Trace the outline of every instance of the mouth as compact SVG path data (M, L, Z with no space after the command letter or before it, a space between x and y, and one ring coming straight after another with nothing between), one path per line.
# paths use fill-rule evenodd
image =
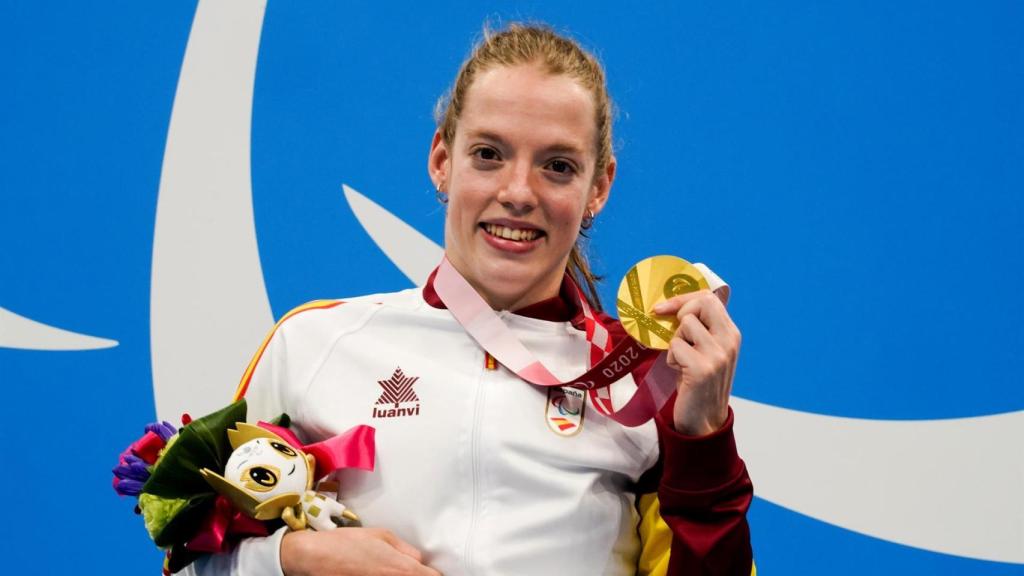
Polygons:
M490 236L513 242L528 243L543 237L545 233L539 229L526 227L516 227L484 222L479 225L481 229L485 231Z
M294 463L293 466L291 470L287 475L290 476L294 473L296 469L296 465Z

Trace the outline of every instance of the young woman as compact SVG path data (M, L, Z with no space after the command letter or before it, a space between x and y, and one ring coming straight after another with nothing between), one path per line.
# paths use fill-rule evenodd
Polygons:
M736 454L728 402L741 336L718 298L706 290L668 300L655 312L678 315L681 321L668 353L677 392L655 420L627 429L585 405L577 408L574 435L557 434L548 425L553 392L527 383L498 363L467 334L438 295L433 278L423 288L304 306L284 317L255 358L238 391L248 399L251 419L269 419L285 411L308 442L366 423L377 427L377 469L340 473L341 500L360 515L365 528L278 533L245 541L232 553L196 562L199 573L304 574L751 574L752 558L745 515L753 492L744 465ZM575 43L544 28L514 25L486 37L462 66L448 99L441 103L427 170L447 208L444 251L451 265L556 376L568 380L586 371L591 343L583 329L579 285L585 287L591 308L600 309L592 277L576 242L606 205L617 168L611 145L610 103L601 66ZM613 386L612 398L628 397L645 367ZM614 341L625 336L617 323L602 315Z

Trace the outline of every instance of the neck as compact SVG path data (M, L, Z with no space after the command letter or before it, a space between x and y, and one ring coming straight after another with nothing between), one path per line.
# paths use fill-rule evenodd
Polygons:
M448 258L449 263L493 310L505 310L516 311L540 302L559 296L565 272L565 263L558 269L559 273L544 274L540 278L522 279L515 276L505 277L495 276L484 279L467 273L466 267L457 259Z
M532 305L558 296L562 278L558 278L556 282L548 282L544 285L534 285L523 291L515 291L507 293L498 293L487 289L489 288L467 277L469 283L492 309L516 311Z

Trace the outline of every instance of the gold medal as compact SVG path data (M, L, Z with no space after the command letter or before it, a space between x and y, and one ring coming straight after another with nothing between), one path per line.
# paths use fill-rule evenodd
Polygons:
M654 315L650 311L658 303L679 295L709 288L707 280L690 262L674 256L660 255L642 260L629 270L619 287L617 305L620 321L628 334L646 347L665 350L679 325L676 315Z

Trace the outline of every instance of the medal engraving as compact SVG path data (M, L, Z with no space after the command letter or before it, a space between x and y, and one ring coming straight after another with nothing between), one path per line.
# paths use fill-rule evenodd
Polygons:
M676 296L709 288L706 278L691 264L680 258L662 255L642 260L630 269L620 285L617 302L617 307L621 323L629 335L645 346L665 351L678 326L678 319L674 316L651 315L650 310L658 303Z

